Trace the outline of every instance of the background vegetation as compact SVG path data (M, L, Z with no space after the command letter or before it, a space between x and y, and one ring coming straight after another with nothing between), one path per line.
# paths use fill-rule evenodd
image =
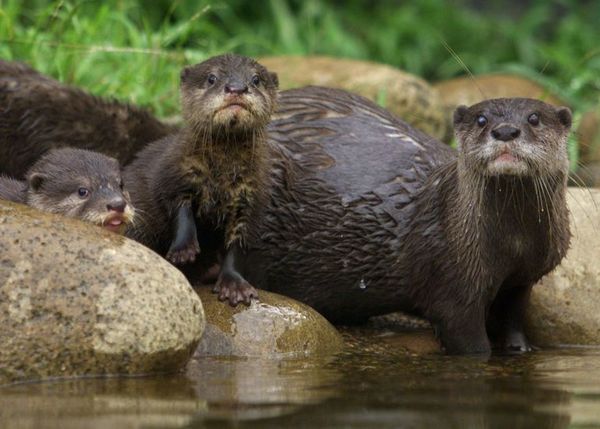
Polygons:
M177 87L179 68L226 50L253 56L280 54L323 54L372 60L391 64L434 82L466 73L464 68L447 47L454 51L473 72L515 71L542 81L581 110L597 103L600 84L600 2L565 0L543 1L461 1L427 0L417 1L385 0L376 1L272 0L257 2L234 0L127 1L123 0L0 0L0 58L24 60L36 68L65 82L83 86L98 94L109 95L149 106L159 115L168 116L178 111Z

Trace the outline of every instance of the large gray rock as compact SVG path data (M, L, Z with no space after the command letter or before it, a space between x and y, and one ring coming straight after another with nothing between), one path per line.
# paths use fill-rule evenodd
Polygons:
M202 303L183 275L155 253L137 243L103 229L77 221L39 212L24 206L0 202L0 327L0 384L13 381L67 376L109 374L135 374L178 370L186 364L198 343L204 328L204 317Z
M260 290L260 301L253 300L250 306L241 304L235 307L219 301L208 287L199 287L197 291L203 302L206 313L206 330L195 356L229 356L278 358L325 355L341 351L343 343L340 335L330 323L313 309L290 298Z
M568 203L571 214L571 230L573 235L570 248L566 257L558 267L533 288L527 323L528 334L534 344L544 346L565 344L600 345L600 191L595 189L569 188Z

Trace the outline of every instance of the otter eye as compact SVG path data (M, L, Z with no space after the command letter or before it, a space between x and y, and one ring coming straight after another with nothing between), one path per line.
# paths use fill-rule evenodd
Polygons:
M487 118L483 115L478 115L476 119L477 124L481 127L484 127L487 123L488 122Z
M88 189L83 187L82 187L78 189L78 195L82 198L86 198L88 197L90 193Z
M532 113L528 118L528 122L532 125L537 126L539 123L539 115L536 113Z
M210 85L214 85L215 84L217 80L217 76L213 74L209 74L207 80Z
M260 79L258 75L254 75L252 78L252 84L256 86L258 86L260 83Z

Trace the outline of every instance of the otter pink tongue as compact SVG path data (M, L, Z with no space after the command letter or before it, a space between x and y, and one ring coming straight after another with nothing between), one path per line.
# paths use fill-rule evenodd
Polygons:
M112 226L119 226L123 223L122 219L118 218L114 218L109 221L108 224Z
M494 161L511 162L516 162L517 160L511 153L505 152L498 156Z

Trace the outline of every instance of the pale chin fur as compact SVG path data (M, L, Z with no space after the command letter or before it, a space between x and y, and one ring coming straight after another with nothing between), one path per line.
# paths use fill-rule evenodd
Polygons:
M502 175L517 176L526 176L530 174L530 166L522 159L528 157L532 151L531 145L521 138L507 142L498 141L489 137L483 146L480 148L479 155L481 159L488 160L485 170L486 176L498 176ZM497 159L503 152L505 148L508 148L515 159L509 160Z
M100 226L105 226L108 220L114 216L114 213L107 212L105 213L98 213L94 211L89 211L82 216L81 220ZM127 226L132 225L135 218L135 212L131 205L127 204L124 211L121 215L124 225Z

